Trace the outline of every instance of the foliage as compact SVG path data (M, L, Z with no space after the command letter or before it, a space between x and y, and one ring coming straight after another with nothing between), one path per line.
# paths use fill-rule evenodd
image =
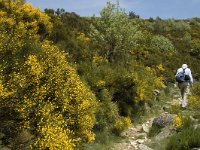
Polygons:
M200 134L200 129L198 128L194 129L193 127L191 128L189 128L185 129L181 132L172 136L169 141L166 147L166 150L186 150L199 147L200 145L200 140L199 142Z
M1 1L1 18L0 22L2 34L1 35L0 48L1 58L0 72L1 76L0 81L0 109L8 108L8 110L15 112L15 119L20 122L19 132L28 129L28 131L34 135L34 142L31 148L42 149L71 149L84 143L93 141L95 137L94 133L92 133L92 129L95 122L95 118L94 114L96 110L97 103L93 94L89 89L80 79L75 70L67 61L67 55L65 52L61 52L58 48L47 41L40 42L39 39L43 38L46 33L48 33L51 27L48 16L42 13L37 9L33 9L31 5L25 3L22 5L17 2L9 1ZM4 42L9 40L12 42Z
M190 66L194 78L198 80L200 78L199 59L199 40L200 36L199 23L199 18L195 18L188 20L180 20L170 19L164 20L160 18L146 20L142 19L132 11L127 15L124 10L120 8L119 1L116 5L108 2L106 7L102 9L100 17L81 17L74 12L70 13L61 8L56 10L50 9L46 9L44 14L23 1L12 1L0 0L0 105L0 112L8 113L7 118L1 118L3 123L5 119L12 120L7 129L1 126L1 130L6 133L2 142L8 144L13 137L23 130L28 131L34 138L33 148L40 149L72 149L77 146L78 148L84 143L93 141L95 137L93 129L97 135L96 143L106 143L113 132L121 133L130 122L126 117L134 119L144 113L146 104L152 105L155 98L155 89L160 90L170 82L174 82L174 75L178 66L186 63ZM191 106L196 109L199 108L199 89L198 85L194 85L192 94L189 98ZM190 119L184 118L176 118L174 122L175 127L185 130L185 126L189 126ZM152 128L152 134L156 134L159 130ZM171 111L178 112L177 106L174 106ZM53 43L46 41L46 39L53 41ZM19 130L13 131L14 127ZM86 84L82 83L83 79Z
M157 126L153 125L150 129L148 135L149 137L153 137L160 133L161 132L161 128L160 128Z
M147 27L157 33L173 32L183 32L189 30L190 30L190 28L189 24L182 20L178 21L174 19L169 19L163 20L160 18L156 18L156 20L155 21L151 19L149 20L150 24L147 24L152 27Z
M197 109L198 110L200 106L200 97L198 96L190 96L189 99L189 106L193 108L193 109Z
M109 94L107 89L103 89L100 93L100 97L99 97L102 102L101 101L97 110L96 119L97 120L95 126L96 131L104 131L111 132L115 123L120 117L119 113L119 109L116 103L112 102L112 100L110 94Z
M62 148L66 145L69 145L75 141L79 143L86 142L93 140L95 136L90 132L94 123L94 118L93 114L95 109L95 103L93 99L94 97L81 82L76 75L75 70L68 65L65 60L65 55L59 52L56 48L51 45L44 43L42 46L44 53L42 58L39 61L36 56L30 55L24 65L25 66L20 67L20 71L14 72L10 74L11 79L8 82L7 86L12 92L12 94L6 97L6 94L2 94L4 101L3 105L11 105L9 99L16 99L13 107L20 113L20 117L23 121L23 128L32 128L34 133L39 135L38 141L36 147L43 148L48 147L53 149L54 146ZM62 143L52 142L54 136L56 141L58 132ZM67 143L63 143L63 138L65 142L70 141ZM72 138L72 141L69 139Z
M91 55L92 51L88 48L91 43L90 41L91 41L89 37L88 36L89 28L91 20L91 19L81 17L75 13L74 12L70 13L65 11L64 9L60 9L58 8L57 10L49 9L45 9L45 13L49 15L51 18L51 22L53 23L53 27L52 32L50 35L49 40L51 40L63 50L70 54L70 58L69 61L75 62L75 63L84 61L88 59L91 59Z
M168 112L171 114L178 114L180 111L180 105L176 104L177 105L171 105L171 107L167 109L167 113Z
M106 7L102 9L101 13L101 17L96 19L95 21L96 21L95 25L91 25L91 30L90 35L93 42L98 43L96 48L99 55L109 60L109 62L117 61L121 60L126 61L128 61L128 56L129 50L133 47L134 43L134 35L136 32L137 27L132 25L132 24L129 20L127 15L124 11L120 9L119 4L112 4L108 2Z
M154 89L161 89L163 86L163 77L156 77L156 70L149 67L145 67L141 65L134 63L130 64L129 68L124 68L119 64L113 65L109 63L104 59L100 57L95 56L95 60L92 65L88 66L88 64L83 64L79 66L78 71L81 75L89 84L95 92L98 98L102 103L102 108L103 108L102 112L106 112L104 116L103 118L107 118L106 116L113 112L117 113L119 109L121 115L130 117L133 114L139 112L137 111L142 111L144 103L149 103L153 100L155 96L153 90ZM161 64L158 68L163 69ZM118 108L117 110L115 106L117 104ZM98 117L99 115L103 113L97 113ZM117 114L111 116L118 116ZM114 117L116 121L117 118L118 117ZM85 73L84 70L88 70ZM112 104L114 101L116 104ZM110 105L112 108L114 109L110 109ZM99 117L97 120L101 120ZM107 120L111 120L111 118Z
M95 142L84 146L82 149L85 150L94 150L94 149L96 150L109 149L115 145L115 144L120 142L122 139L122 138L114 134L110 134L109 132L105 131L97 133L96 132L96 137L97 141L96 139Z
M191 117L185 116L184 115L179 113L174 119L173 121L173 125L175 128L177 132L184 131L184 130L189 128L193 126L193 123L191 119L189 118Z
M25 31L23 30L26 30L26 33L30 35L34 36L34 34L38 33L42 35L48 34L51 30L52 26L50 22L49 21L50 18L38 9L33 8L30 4L26 3L22 4L18 1L16 2L12 1L6 2L8 1L1 0L1 24L3 28L9 29L11 30L6 30L11 33L12 33L13 29L14 31L19 30L19 33L24 33ZM9 14L9 15L6 14L10 13Z
M139 18L139 14L138 16L135 12L131 11L129 13L129 18L131 19L135 18Z
M189 106L193 108L194 109L198 110L200 107L200 91L199 93L200 89L200 85L198 82L196 85L195 83L193 87L192 88L192 94L193 95L189 96Z
M131 119L126 117L123 117L121 118L115 123L114 128L114 132L119 135L121 134L119 133L121 133L126 129L132 127Z
M178 130L182 128L183 126L183 120L182 116L178 115L174 118L173 122L173 126Z
M169 50L173 51L174 49L174 47L170 40L166 38L163 36L154 36L151 41L151 44L154 49L156 49L160 50L164 52L167 51L171 51Z
M194 46L193 41L198 41L199 37L199 28L198 24L190 24L188 20L180 20L170 19L164 20L159 19L155 20L145 21L141 23L140 24L140 28L145 31L146 30L148 31L152 34L158 36L163 36L169 40L170 40L174 47L176 51L170 54L164 55L163 53L159 54L156 50L151 52L151 56L153 58L148 59L145 60L150 63L147 64L152 64L150 60L152 60L154 57L153 62L155 62L160 61L165 62L164 65L168 71L164 75L167 81L173 82L174 75L176 71L175 72L175 68L177 68L177 65L180 66L184 63L187 63L190 67L193 73L194 78L199 79L199 67L196 66L199 62L198 57L199 56L192 53L196 53L196 49L193 49ZM194 20L198 22L198 18L194 18L191 20ZM194 62L198 62L198 63L194 63Z
M192 41L191 46L192 48L190 52L191 55L198 58L199 60L200 58L200 40L195 40L197 39L193 40Z

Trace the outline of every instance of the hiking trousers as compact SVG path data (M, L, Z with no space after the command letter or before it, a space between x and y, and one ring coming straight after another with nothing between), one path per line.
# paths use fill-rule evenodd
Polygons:
M187 106L188 104L188 96L190 93L190 84L187 82L181 82L183 83L178 83L178 86L180 90L182 99L181 103L181 107L183 107L183 108Z

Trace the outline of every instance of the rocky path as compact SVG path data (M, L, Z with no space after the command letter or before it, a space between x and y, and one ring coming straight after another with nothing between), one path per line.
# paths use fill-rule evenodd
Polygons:
M127 129L126 131L122 133L122 136L125 137L120 143L117 143L110 149L115 150L152 150L151 148L144 144L150 142L151 142L151 138L148 137L148 133L152 125L154 118L158 117L159 116L154 116L154 117L149 118L145 121L143 123L139 124L136 125L132 128ZM163 111L162 107L167 108L171 107L172 105L176 105L178 106L180 102L180 96L179 92L177 88L174 88L172 92L172 96L169 101L166 101L164 105L159 107L162 109L162 110L160 114L157 114L160 116L161 115L170 114L164 109ZM163 130L157 137L158 142L160 139L165 138L170 135L169 132L170 129L165 129L167 130Z
M152 123L152 120L154 119L152 119L148 121L147 122L142 124L138 124L138 125L132 128L127 129L126 131L122 133L122 137L123 135L125 138L124 140L119 143L115 143L117 144L111 149L116 150L139 150L137 149L144 150L151 150L151 148L147 147L144 143L151 140L147 136L147 134Z

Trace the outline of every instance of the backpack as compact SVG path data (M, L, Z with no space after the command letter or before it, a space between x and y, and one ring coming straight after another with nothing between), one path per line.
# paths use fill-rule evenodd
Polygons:
M184 71L179 72L176 76L175 78L178 83L185 82L185 69L182 70Z

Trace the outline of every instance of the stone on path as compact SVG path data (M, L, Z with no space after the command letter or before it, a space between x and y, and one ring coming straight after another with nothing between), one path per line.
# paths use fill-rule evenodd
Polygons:
M135 128L130 128L125 131L121 133L121 136L131 138L129 137L134 137L137 132L137 129Z
M155 140L158 141L166 138L174 134L175 130L171 127L168 127L164 128L157 136L156 134Z
M140 144L139 147L140 150L154 150L152 149L147 146L143 144Z
M151 125L156 126L160 128L163 128L169 125L171 125L175 116L176 115L168 114L163 114L153 120L153 124Z
M143 131L147 133L149 133L150 125L145 123L146 124L142 124Z

